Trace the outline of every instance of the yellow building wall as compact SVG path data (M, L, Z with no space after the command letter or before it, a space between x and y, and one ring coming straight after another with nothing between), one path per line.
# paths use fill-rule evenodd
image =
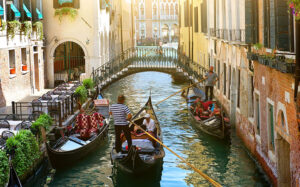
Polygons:
M208 47L209 45L208 40L206 34L208 33L202 33L201 30L201 6L202 0L191 0L187 2L191 4L192 4L193 17L191 18L189 17L190 13L186 14L188 15L188 20L192 20L193 27L185 27L185 22L184 24L185 16L184 8L185 2L188 0L180 0L181 17L180 22L181 20L180 35L180 46L183 53L192 59L193 57L193 61L206 68L209 68ZM198 7L198 32L195 32L195 23L194 16L195 14L194 9L196 7Z

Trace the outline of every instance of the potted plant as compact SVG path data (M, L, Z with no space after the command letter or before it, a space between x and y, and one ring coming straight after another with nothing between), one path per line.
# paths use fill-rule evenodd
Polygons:
M27 66L28 65L23 65L22 67L22 71L28 71Z
M258 60L258 55L256 53L248 52L247 55L247 57L249 60L256 61Z
M12 74L12 75L16 74L16 69L14 68L10 68L10 74Z
M94 86L95 84L93 80L89 78L90 79L87 79L83 80L83 85L86 89L88 91L88 95L91 96L92 96L92 95L94 92L95 91Z
M80 87L77 87L74 94L77 99L78 109L80 110L82 105L84 104L88 97L88 93L87 89L83 86L78 86Z
M8 183L9 175L9 163L8 158L5 151L1 150L0 151L0 174L1 172L0 179L0 186L6 186L7 181Z

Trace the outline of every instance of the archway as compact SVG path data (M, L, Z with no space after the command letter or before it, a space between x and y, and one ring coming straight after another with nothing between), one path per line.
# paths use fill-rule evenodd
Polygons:
M178 42L179 32L178 25L177 24L173 24L171 27L171 38L172 42Z
M162 28L162 32L163 42L165 42L165 43L169 41L169 26L166 24L164 24Z
M85 55L83 50L80 45L74 42L68 41L63 43L56 47L54 54L54 85L60 84L61 82L65 82L75 80L79 80L80 78L80 74L85 73Z

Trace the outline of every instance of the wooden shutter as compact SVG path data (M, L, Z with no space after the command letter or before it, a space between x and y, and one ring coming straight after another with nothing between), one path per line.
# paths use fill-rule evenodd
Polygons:
M253 31L252 26L253 28L252 21L252 0L245 0L245 28L246 26L245 31L245 35L246 43L251 44L252 42L252 35Z
M207 33L207 7L206 0L204 0L201 5L201 32L203 33Z
M289 25L290 19L289 21L288 4L288 0L276 0L276 24L276 47L278 50L285 51L289 51L290 42L289 31Z

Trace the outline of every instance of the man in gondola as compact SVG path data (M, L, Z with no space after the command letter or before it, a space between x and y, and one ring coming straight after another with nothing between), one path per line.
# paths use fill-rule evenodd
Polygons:
M128 107L124 104L125 100L125 96L123 95L119 95L118 98L118 103L116 104L112 104L110 107L110 115L112 115L114 119L115 131L115 149L119 156L120 154L121 156L121 152L122 144L120 135L123 132L125 136L128 143L128 150L129 150L132 144L131 135L128 121L130 121L132 117L132 115Z
M213 91L215 83L218 81L218 75L214 72L214 68L215 67L211 66L208 73L206 74L204 79L206 80L205 90L206 100L212 100L213 98ZM208 93L210 90L210 97L208 97Z

